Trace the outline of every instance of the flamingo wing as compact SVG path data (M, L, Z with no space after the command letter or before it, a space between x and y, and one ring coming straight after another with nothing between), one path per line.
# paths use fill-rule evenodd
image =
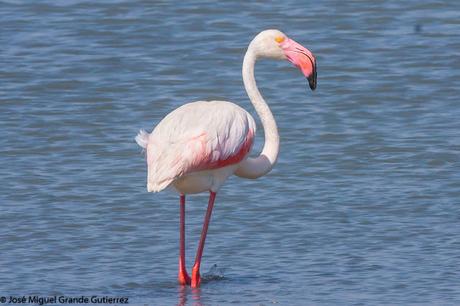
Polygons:
M136 138L138 144L146 148L148 169L148 191L160 191L170 185L177 178L193 172L220 168L241 162L248 154L252 146L255 132L255 123L251 115L243 109L235 104L229 102L219 101L204 102L200 101L186 104L167 115L155 128L151 134L141 131Z

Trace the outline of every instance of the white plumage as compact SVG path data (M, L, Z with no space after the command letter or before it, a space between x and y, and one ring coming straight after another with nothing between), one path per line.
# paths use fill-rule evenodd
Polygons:
M148 191L159 192L178 179L194 172L202 172L201 175L210 176L209 170L218 170L219 166L230 166L238 163L246 157L252 144L256 128L254 120L249 113L237 105L226 101L199 101L183 105L167 115L155 128L150 135L142 129L136 138L137 143L147 151L148 176ZM195 192L209 190L211 186L201 186ZM240 152L247 149L243 154Z

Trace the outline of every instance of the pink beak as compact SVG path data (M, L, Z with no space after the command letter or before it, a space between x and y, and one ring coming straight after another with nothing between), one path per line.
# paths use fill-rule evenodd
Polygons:
M299 68L308 80L310 88L313 90L315 90L317 84L317 80L316 59L312 52L290 38L286 38L280 45L284 51L285 55L289 61Z

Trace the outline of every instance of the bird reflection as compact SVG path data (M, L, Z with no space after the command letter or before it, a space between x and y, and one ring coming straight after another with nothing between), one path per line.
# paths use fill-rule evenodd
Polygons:
M177 306L183 306L187 305L188 298L191 293L192 305L195 306L204 306L201 302L201 289L199 288L189 288L185 286L180 285L178 290L178 294L179 300L177 304Z

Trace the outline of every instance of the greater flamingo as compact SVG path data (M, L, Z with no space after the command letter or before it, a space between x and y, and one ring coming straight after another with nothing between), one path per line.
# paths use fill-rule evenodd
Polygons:
M179 265L178 282L183 285L200 286L200 267L206 236L217 191L228 177L234 174L240 177L254 179L267 174L276 162L279 150L279 136L276 123L268 106L257 88L254 73L255 62L259 58L286 59L299 68L308 80L309 86L313 91L316 87L316 59L310 51L278 30L265 30L258 34L251 42L244 57L242 72L245 89L263 125L265 141L261 154L255 158L248 158L253 142L256 129L255 121L250 114L238 105L223 101L201 101L185 104L167 115L154 129L150 134L142 129L136 137L137 144L146 149L148 170L147 177L147 192L158 192L171 185L180 195L180 218ZM201 193L205 191L210 191L209 201L191 277L187 274L185 262L185 194Z

